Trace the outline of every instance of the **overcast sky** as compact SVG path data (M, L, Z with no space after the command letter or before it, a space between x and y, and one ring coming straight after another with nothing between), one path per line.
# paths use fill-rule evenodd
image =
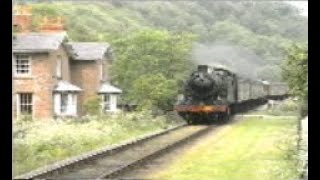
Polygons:
M302 14L303 15L308 17L308 1L286 1L286 2L291 4L299 8L300 10L301 8Z

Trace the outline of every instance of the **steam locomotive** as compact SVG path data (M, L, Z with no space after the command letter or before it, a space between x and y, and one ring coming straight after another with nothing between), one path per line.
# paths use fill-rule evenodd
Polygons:
M288 96L288 86L284 83L270 83L266 81L262 81L254 80L238 76L233 72L224 67L203 65L198 65L198 69L194 71L184 85L183 93L178 97L178 101L175 109L181 117L182 117L190 124L228 120L231 114L239 112L245 111L255 106L266 103L268 99L282 99Z

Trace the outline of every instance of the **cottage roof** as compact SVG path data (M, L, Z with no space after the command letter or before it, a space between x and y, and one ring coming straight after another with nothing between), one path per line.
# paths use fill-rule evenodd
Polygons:
M98 92L99 93L113 93L118 94L122 93L122 90L116 87L115 87L108 83L103 83L105 84L102 84Z
M62 42L67 39L67 34L64 32L49 33L39 32L37 33L33 32L31 33L18 33L15 35L15 39L13 39L13 52L29 53L38 52L47 52L51 50L55 50L58 49Z
M110 46L108 43L87 42L86 42L71 42L67 43L67 50L72 59L77 60L100 60L104 57Z
M78 91L82 91L82 89L77 86L70 83L66 81L62 80L60 80L56 85L54 89L54 91L58 91L62 92L67 91L74 91L74 92Z

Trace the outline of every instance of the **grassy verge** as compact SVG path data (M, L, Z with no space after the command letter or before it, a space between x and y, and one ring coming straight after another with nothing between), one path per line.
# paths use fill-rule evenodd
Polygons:
M166 168L156 173L152 174L149 178L153 179L188 180L202 179L231 180L293 180L298 179L298 175L296 155L296 143L297 127L296 129L297 119L293 118L287 118L281 119L277 118L259 119L250 117L243 120L235 124L225 127L212 136L202 139L202 141L180 156L171 164Z
M279 101L272 107L269 107L263 110L258 111L254 111L248 114L261 114L277 116L298 116L299 114L299 102L292 99L285 99L287 100Z
M114 144L124 140L130 139L153 131L164 129L182 122L164 116L153 118L149 113L131 113L125 115L121 114L112 116L96 117L85 117L80 119L59 121L49 121L44 122L38 121L18 121L14 122L13 129L13 169L14 175L21 174L42 166L76 155L108 145Z

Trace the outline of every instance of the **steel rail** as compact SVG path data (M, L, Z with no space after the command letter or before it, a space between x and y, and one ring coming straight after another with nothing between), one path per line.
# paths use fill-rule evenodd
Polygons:
M97 180L100 179L111 179L121 175L123 173L137 166L145 163L153 159L158 157L167 152L178 147L183 144L194 139L195 139L200 136L203 135L211 130L217 126L208 126L205 128L201 129L190 135L179 140L169 144L162 148L156 151L146 155L134 161L124 165L112 171L113 172L104 173L97 178Z
M69 168L71 169L79 165L102 156L117 152L126 149L135 144L141 143L151 139L170 132L181 128L187 125L183 123L165 130L163 130L145 135L140 136L137 138L125 141L119 144L104 147L98 150L96 150L84 153L77 156L72 157L65 160L59 161L49 165L42 167L39 168L30 172L14 177L14 179L32 179L39 178L52 174L58 174L65 171L65 169Z

